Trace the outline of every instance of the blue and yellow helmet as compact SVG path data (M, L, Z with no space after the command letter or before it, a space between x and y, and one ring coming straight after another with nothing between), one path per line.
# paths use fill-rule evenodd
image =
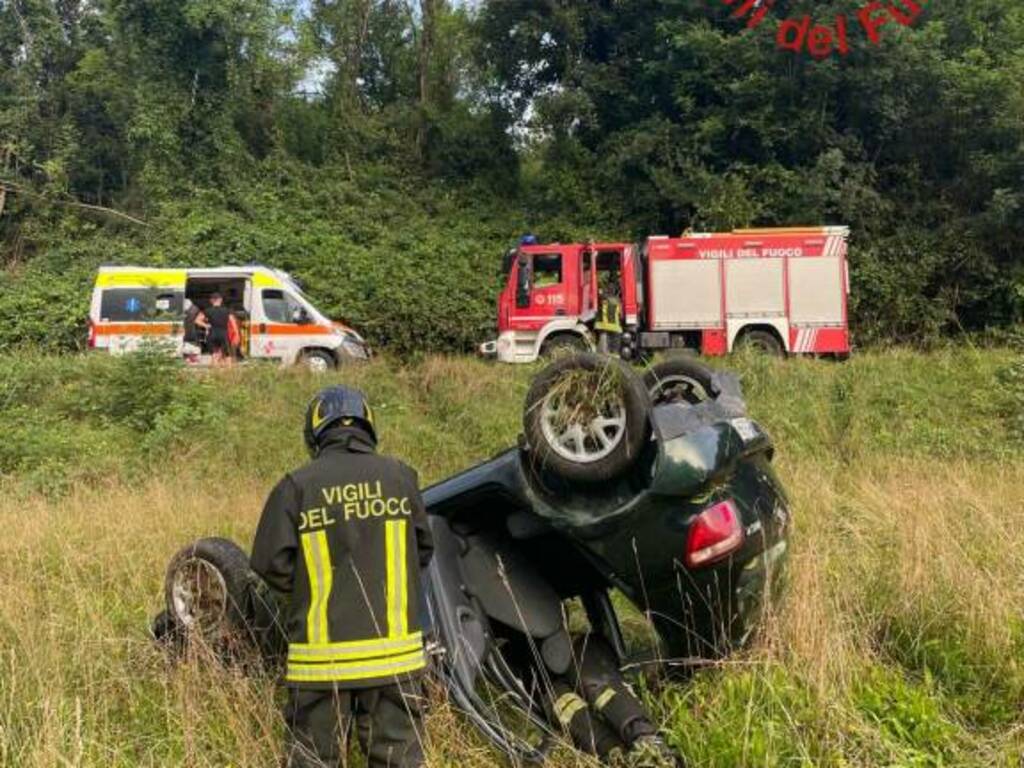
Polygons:
M322 390L312 399L307 408L304 429L304 440L311 454L317 455L324 434L330 429L339 426L357 426L367 431L375 443L377 438L375 429L373 412L364 394L356 389L343 386L332 386Z

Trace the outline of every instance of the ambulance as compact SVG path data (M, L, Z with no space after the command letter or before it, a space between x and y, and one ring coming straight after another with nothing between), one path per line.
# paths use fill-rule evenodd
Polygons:
M272 360L285 365L303 364L313 371L324 371L346 362L365 360L371 355L368 345L356 331L323 315L311 302L294 279L285 272L257 265L237 267L197 268L148 268L128 266L100 266L94 287L89 318L88 347L116 355L132 352L149 343L165 346L169 353L185 357L189 350L184 343L184 317L187 299L203 310L216 292L240 322L242 358ZM210 355L200 353L186 357L197 364L210 363Z

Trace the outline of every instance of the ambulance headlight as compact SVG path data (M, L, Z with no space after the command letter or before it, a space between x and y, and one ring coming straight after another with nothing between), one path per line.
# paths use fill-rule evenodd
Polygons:
M341 346L342 350L350 357L358 359L368 359L370 356L368 347L363 340L358 337L351 335L347 335L342 339Z

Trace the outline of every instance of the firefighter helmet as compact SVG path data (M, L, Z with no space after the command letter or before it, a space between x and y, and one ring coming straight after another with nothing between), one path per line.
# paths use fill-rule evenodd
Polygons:
M372 439L376 440L373 412L363 393L356 389L343 386L332 386L322 390L312 399L307 408L304 429L305 442L311 454L316 455L319 450L321 441L326 432L335 426L357 426L367 431Z

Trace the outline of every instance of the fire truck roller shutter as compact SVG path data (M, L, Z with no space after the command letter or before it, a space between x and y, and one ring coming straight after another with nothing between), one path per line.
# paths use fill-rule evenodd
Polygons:
M740 317L760 317L785 316L784 266L782 258L751 258L726 260L726 305L729 318Z
M784 341L788 337L789 326L786 316L784 275L785 271L783 258L744 258L725 260L726 278L726 306L729 350L734 349L737 343L752 342L754 346L774 354L782 354L786 349Z
M674 259L653 261L651 265L651 280L652 330L661 330L708 327L721 327L721 283L720 262L716 259Z
M842 273L843 265L840 259L835 257L790 258L789 267L790 293L790 320L795 325L842 325L844 321L843 314L843 290L845 286L845 278Z

